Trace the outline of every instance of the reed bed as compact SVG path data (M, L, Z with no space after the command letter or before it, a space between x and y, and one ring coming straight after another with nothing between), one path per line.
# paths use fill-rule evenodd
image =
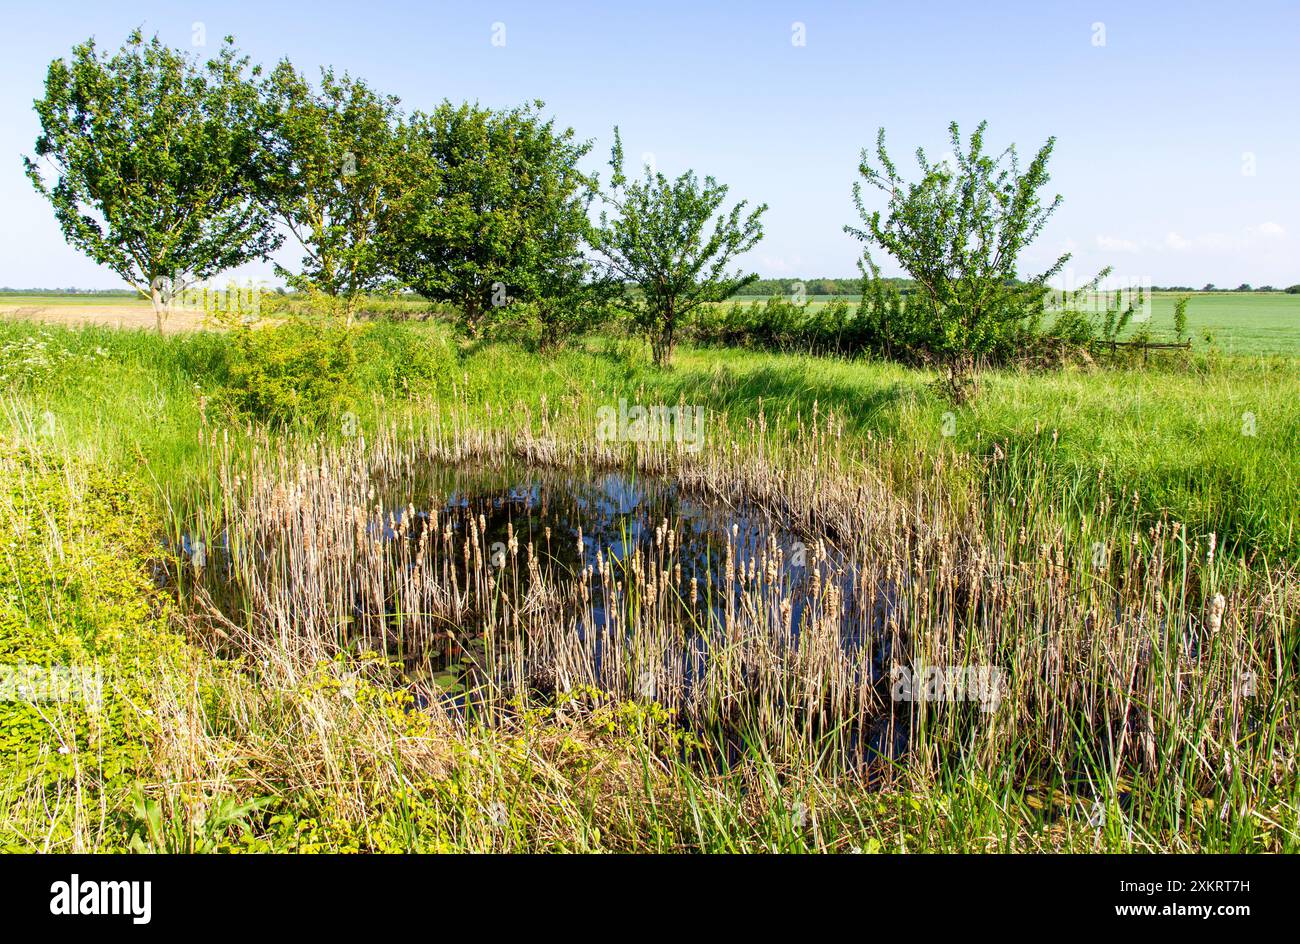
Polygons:
M1023 498L991 504L978 489L956 490L941 455L914 469L906 489L887 486L876 471L898 462L889 442L868 439L846 448L834 414L769 427L762 410L743 432L692 453L676 442L605 443L592 419L543 406L539 413L474 413L452 405L344 442L301 442L204 432L213 477L177 524L176 544L192 548L175 573L196 621L230 644L306 665L341 653L380 652L404 668L390 683L414 691L416 707L460 725L508 726L530 707L599 692L601 698L657 704L698 737L694 760L726 768L757 752L782 768L885 781L970 774L1062 784L1078 794L1120 802L1146 784L1145 802L1180 809L1194 797L1267 808L1260 815L1292 821L1295 810L1274 808L1295 789L1297 575L1217 554L1214 534L1191 534L1175 520L1141 526L1135 496L1084 507L1029 465L1012 469L996 447L975 478L1012 474L1024 483ZM722 523L713 536L718 557L702 568L684 553L693 523L667 516L617 552L583 534L490 529L481 512L393 500L393 487L431 468L468 466L540 475L551 469L582 477L613 469L662 481L711 505ZM464 683L450 696L433 679L451 665Z

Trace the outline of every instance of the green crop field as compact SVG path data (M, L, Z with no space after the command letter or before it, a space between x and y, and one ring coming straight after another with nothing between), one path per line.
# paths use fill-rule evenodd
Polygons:
M141 297L119 293L40 293L0 292L0 309L24 307L128 305L149 308L149 301Z
M1300 355L1300 294L1219 292L1215 293L1192 293L1188 309L1189 328L1194 341L1204 347L1203 337L1208 331L1214 345L1225 353L1250 355L1259 354ZM1154 340L1171 340L1174 304L1179 295L1175 293L1154 293L1149 326ZM1139 330L1142 324L1130 326L1130 331Z

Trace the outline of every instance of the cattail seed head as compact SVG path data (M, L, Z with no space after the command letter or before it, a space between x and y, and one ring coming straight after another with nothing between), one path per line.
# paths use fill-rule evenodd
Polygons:
M1210 633L1213 635L1217 634L1221 629L1224 612L1226 608L1226 600L1222 593L1216 593L1210 604L1208 615L1207 623Z

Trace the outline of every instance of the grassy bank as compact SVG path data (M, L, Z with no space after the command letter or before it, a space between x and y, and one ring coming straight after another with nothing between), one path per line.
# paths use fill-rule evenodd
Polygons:
M915 464L950 449L975 458L995 451L1044 462L1055 489L1068 491L1082 507L1122 494L1153 520L1164 514L1237 549L1295 559L1300 543L1300 363L1283 358L1205 356L1152 369L990 373L983 377L981 396L970 406L954 407L932 391L933 375L888 364L716 349L685 349L674 371L653 369L633 345L594 341L584 350L543 357L514 347L491 345L451 355L452 342L439 324L377 325L357 352L357 378L349 401L333 408L366 419L404 409L413 394L459 399L509 413L518 405L563 407L576 413L626 398L631 402L705 405L711 418L705 434L714 442L748 434L746 425L764 409L770 424L790 424L832 410L844 424L846 444L884 438L895 443L901 477ZM0 350L13 352L1 367L31 414L24 420L72 450L92 448L116 458L143 458L159 482L181 482L196 473L200 414L230 377L231 347L220 335L204 333L167 337L105 329L70 331L16 324L0 326ZM995 476L984 481L992 497L1015 495L1016 481Z

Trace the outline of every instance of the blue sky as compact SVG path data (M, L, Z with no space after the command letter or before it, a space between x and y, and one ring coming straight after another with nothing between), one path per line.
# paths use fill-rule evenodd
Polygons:
M691 168L730 184L733 197L769 203L764 239L745 262L763 275L828 276L854 274L860 247L841 227L856 220L850 196L860 150L883 124L903 165L918 144L941 156L950 119L968 129L987 118L990 144L1016 143L1027 153L1055 134L1052 186L1066 202L1025 261L1027 270L1068 249L1077 279L1112 264L1119 279L1149 279L1158 284L1294 284L1300 279L1300 2L1099 2L975 3L829 2L487 3L294 2L67 2L54 6L4 0L0 63L0 285L116 287L119 280L65 245L51 211L22 175L19 155L30 152L38 130L30 101L39 95L47 63L90 35L114 49L137 24L179 47L193 48L196 22L203 24L209 51L229 32L255 60L270 64L285 55L309 71L324 63L361 75L411 108L428 108L445 98L505 106L540 97L558 119L594 141L593 166L606 160L614 124L620 125L630 160L648 154L669 175ZM266 266L246 268L238 275L270 275ZM288 245L280 257L291 266L299 254ZM791 42L802 23L806 45Z

